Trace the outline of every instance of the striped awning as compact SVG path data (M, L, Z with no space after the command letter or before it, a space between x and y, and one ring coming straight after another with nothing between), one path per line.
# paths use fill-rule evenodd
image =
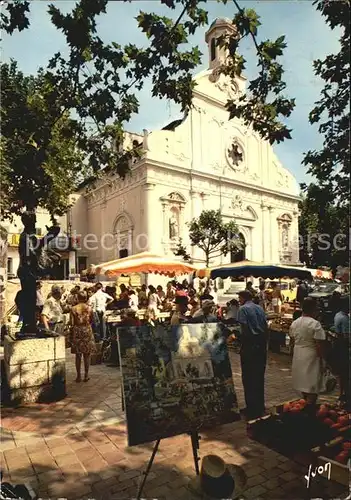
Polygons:
M333 275L332 271L325 270L319 269L315 269L303 268L305 269L309 271L310 271L311 275L315 278L327 279L329 280L333 279Z
M246 261L236 262L238 263L227 264L211 269L210 276L211 279L220 278L236 277L238 278L243 277L270 278L274 279L275 278L281 279L286 278L295 278L307 280L312 280L312 276L310 271L302 268L291 266L266 264L262 262Z
M171 277L193 273L196 269L195 267L187 263L163 256L158 255L147 252L139 253L125 258L112 261L97 266L96 271L96 275L103 275L110 277L121 275L126 275L136 273L150 273L163 275Z

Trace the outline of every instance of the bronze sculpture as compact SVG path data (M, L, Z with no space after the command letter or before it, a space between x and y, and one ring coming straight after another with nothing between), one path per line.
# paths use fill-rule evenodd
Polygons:
M18 247L20 262L17 274L21 283L21 290L20 313L22 317L23 323L20 333L18 334L18 338L25 337L29 335L37 335L38 330L36 324L36 284L37 280L46 275L50 275L50 269L52 265L52 261L49 254L45 255L47 244L59 235L60 227L56 225L47 228L48 234L39 240L36 236L36 216L34 212L27 211L22 214L21 219L24 226L23 232L21 233Z

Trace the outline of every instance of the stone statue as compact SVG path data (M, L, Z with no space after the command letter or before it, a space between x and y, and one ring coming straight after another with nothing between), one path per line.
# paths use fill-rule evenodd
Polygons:
M54 252L49 251L44 247L60 233L60 226L47 227L48 232L47 235L38 241L36 234L36 216L34 212L27 211L22 214L21 219L24 226L23 232L21 233L18 247L20 263L17 273L21 283L21 289L20 312L23 319L23 325L19 337L31 334L37 334L36 319L36 281L44 276L50 275L54 256L59 256Z
M175 215L172 215L169 221L169 235L171 239L176 238L179 234L179 228L177 219Z
M145 151L149 151L149 145L148 143L149 133L147 129L143 129L143 150Z
M283 227L282 232L282 246L284 250L288 249L289 245L289 233L287 228L285 227Z

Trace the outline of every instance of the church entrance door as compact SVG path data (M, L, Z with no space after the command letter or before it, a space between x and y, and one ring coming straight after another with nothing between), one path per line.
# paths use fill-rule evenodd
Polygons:
M246 242L244 237L241 232L239 235L240 244L241 248L237 250L233 250L230 255L231 259L230 262L233 263L239 262L246 259Z
M230 258L230 262L232 263L239 262L245 260L246 256L246 249L245 251L246 246L246 242L244 237L241 232L240 234L239 232L239 238L241 247L240 249L231 251ZM231 281L244 281L244 279L242 278L231 278Z

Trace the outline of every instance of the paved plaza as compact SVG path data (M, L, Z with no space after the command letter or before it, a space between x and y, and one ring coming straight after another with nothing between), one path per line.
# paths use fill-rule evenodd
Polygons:
M118 500L135 498L140 479L153 447L152 443L145 445L128 448L126 441L126 425L121 402L121 378L119 369L102 365L91 366L90 379L87 383L75 383L74 359L67 349L67 397L62 401L52 404L36 404L14 409L2 408L1 465L5 479L14 484L23 483L30 484L41 498L95 499ZM308 491L304 477L307 469L249 439L246 434L246 422L238 422L201 433L199 457L213 452L229 462L242 466L248 477L247 487L243 494L245 499L269 498L273 499L344 498L345 488L330 481L314 478ZM144 490L144 498L170 499L192 499L186 484L195 476L190 437L182 435L162 440ZM266 404L268 406L297 397L291 386L290 358L283 354L270 354L266 377ZM244 407L239 356L231 353L232 370L240 407Z

